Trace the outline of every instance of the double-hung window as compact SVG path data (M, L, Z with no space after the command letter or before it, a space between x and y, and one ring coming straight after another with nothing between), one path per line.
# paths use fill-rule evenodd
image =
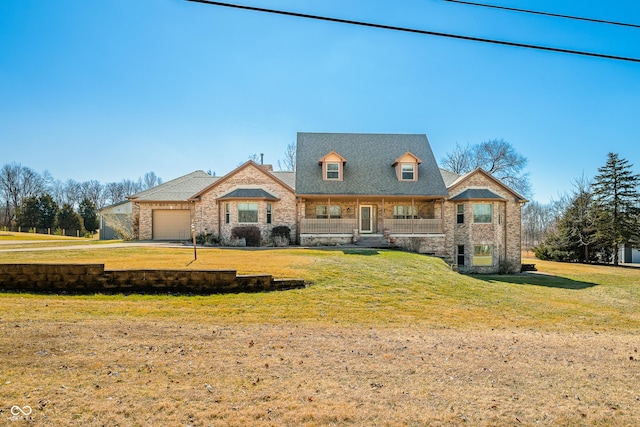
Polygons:
M320 205L316 207L316 218L321 219L334 218L339 219L341 216L341 206L333 205L329 207L325 205Z
M457 224L463 224L464 222L464 204L457 204Z
M410 206L395 205L394 208L394 219L408 219L415 218L416 216L414 207Z
M340 163L334 162L329 162L327 163L326 164L326 179L329 180L340 180Z
M465 264L465 254L464 250L465 246L463 245L458 245L457 248L457 262L458 266L464 266Z
M271 224L272 222L272 205L271 203L267 203L266 206L266 220L267 224Z
M401 166L401 180L406 181L414 181L415 179L415 168L416 164L412 163L402 163Z

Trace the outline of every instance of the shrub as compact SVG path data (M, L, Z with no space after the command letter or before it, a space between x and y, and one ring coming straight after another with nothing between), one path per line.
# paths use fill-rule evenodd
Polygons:
M246 242L246 246L251 246L256 247L260 246L261 240L261 236L259 228L256 226L238 226L232 228L231 236L236 239L240 239L244 238Z
M284 246L288 246L290 243L290 234L291 232L289 226L274 226L271 231L271 237L275 245L279 247Z

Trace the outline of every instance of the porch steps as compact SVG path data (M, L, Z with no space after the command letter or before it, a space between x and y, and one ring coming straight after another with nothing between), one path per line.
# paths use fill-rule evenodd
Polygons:
M356 246L366 248L393 248L394 246L387 242L382 235L360 235L358 240L355 244Z

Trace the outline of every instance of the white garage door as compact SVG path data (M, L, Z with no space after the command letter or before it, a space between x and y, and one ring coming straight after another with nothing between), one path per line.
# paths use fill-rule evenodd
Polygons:
M153 210L152 217L152 236L153 240L189 240L191 232L190 227L190 210Z

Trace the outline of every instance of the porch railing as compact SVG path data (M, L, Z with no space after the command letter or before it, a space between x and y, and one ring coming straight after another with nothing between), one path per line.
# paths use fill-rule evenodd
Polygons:
M305 218L301 220L301 234L353 234L353 229L357 228L357 222L353 219L311 219Z
M442 227L442 219L384 219L384 228L389 230L390 234L439 234L443 232Z
M440 234L443 232L441 219L384 219L384 228L388 230L392 234ZM358 228L358 224L356 220L352 219L318 219L302 218L299 231L303 234L352 234L354 229Z

